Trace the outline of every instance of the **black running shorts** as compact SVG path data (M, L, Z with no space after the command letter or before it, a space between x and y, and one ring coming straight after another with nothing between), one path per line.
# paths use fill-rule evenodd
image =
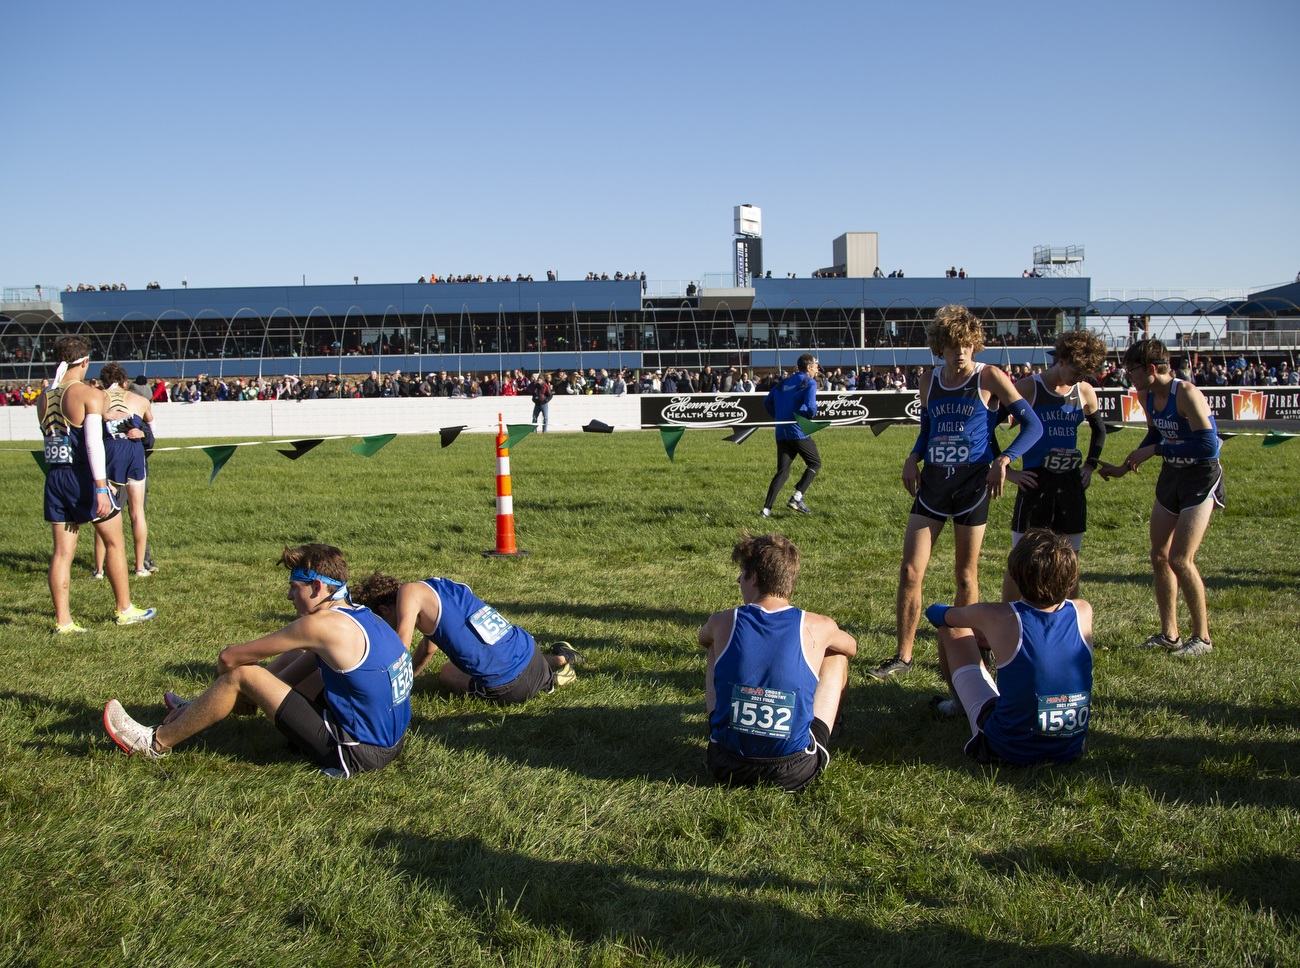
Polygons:
M323 702L310 700L296 690L291 690L275 713L274 725L300 751L313 758L321 768L341 769L345 775L381 769L395 759L404 746L405 736L393 747L385 748L359 742L341 726Z
M1079 470L1052 472L1039 468L1030 468L1037 480L1037 488L1018 488L1012 516L1011 531L1022 534L1034 528L1046 528L1060 535L1080 534L1086 532L1087 516L1086 493Z
M479 680L471 679L467 694L486 699L499 705L522 703L541 692L550 693L555 689L556 670L552 668L540 648L535 645L533 655L524 671L513 680L498 686L486 686Z
M1226 496L1222 466L1217 459L1209 459L1193 464L1180 466L1164 461L1156 484L1156 501L1171 514L1177 515L1186 510L1198 507L1211 498L1219 509L1226 506Z
M770 784L790 792L797 792L807 787L829 765L829 729L815 717L809 727L811 743L807 749L784 757L768 758L740 757L711 740L706 753L708 767L718 781L732 785L747 786Z
M987 524L989 502L987 480L990 462L949 467L927 463L922 467L920 487L910 513L942 521L952 518L954 525L976 527Z

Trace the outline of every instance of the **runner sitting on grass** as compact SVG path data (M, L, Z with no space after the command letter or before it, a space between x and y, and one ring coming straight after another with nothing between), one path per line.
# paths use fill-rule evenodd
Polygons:
M708 766L718 780L745 786L768 783L792 792L806 788L830 763L828 745L837 721L840 701L848 680L849 660L857 651L856 641L829 617L793 608L789 601L801 566L799 549L783 535L746 535L733 549L732 559L738 566L742 607L714 613L699 631L698 642L708 650L705 675L706 706L711 730L707 754Z
M941 669L954 698L931 700L946 715L966 714L973 736L965 745L966 753L984 763L1024 765L1071 762L1083 753L1089 721L1092 684L1092 608L1085 600L1067 600L1078 579L1078 560L1069 538L1041 528L1027 531L1009 554L1008 571L1023 599L1012 603L978 603L959 608L935 603L926 610L926 618L938 628L938 652ZM996 685L981 661L980 645L991 647L999 671Z
M391 626L404 646L408 646L415 628L424 633L414 655L414 675L418 675L430 663L434 650L442 650L449 660L440 667L439 682L452 692L477 696L502 705L521 703L539 693L552 693L557 685L570 684L576 677L573 666L585 661L566 641L553 644L550 655L543 654L528 631L512 624L474 595L467 585L443 578L432 578L404 584L378 571L360 585L354 599L370 607Z
M236 712L252 712L258 706L294 746L315 759L319 766L343 776L383 768L400 753L411 717L410 694L413 676L410 656L389 627L368 609L354 606L348 598L348 567L339 549L322 543L284 549L280 562L291 570L288 597L299 617L286 627L267 636L222 650L218 658L218 677L204 693L188 703L169 692L163 698L170 711L161 727L145 727L131 718L115 698L104 710L104 724L111 738L128 754L143 753L156 759L167 754L172 746ZM258 663L276 657L267 667Z

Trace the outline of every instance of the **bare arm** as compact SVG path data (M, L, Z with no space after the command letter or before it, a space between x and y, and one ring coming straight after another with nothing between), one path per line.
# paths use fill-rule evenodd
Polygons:
M734 624L735 614L733 609L714 613L699 630L697 637L700 646L707 649L705 677L705 689L706 711L711 716L716 704L714 681L714 671L717 657L730 639Z
M422 625L422 631L426 632L413 653L413 675L419 675L429 664L438 647L429 636L436 630L440 614L440 599L423 581L404 584L399 590L396 606L398 612L397 633L404 647L410 648L410 641L417 624ZM428 619L421 623L421 617Z
M1025 410L1018 410L1017 416L1022 416L1023 420L1016 442L1004 452L995 457L991 463L987 479L990 497L997 499L1002 494L1007 468L1018 456L1012 453L1013 448L1038 420L1029 408L1026 417ZM994 366L985 366L981 375L981 388L1010 409L1019 409L1012 406L1025 400L1004 371ZM1041 424L1037 424L1038 428L1032 436L1035 440L1041 433Z
M1013 658L1020 638L1020 628L1015 611L1010 605L998 603L976 603L968 606L951 608L944 614L944 624L950 628L969 628L983 635L993 652L998 663L1003 664Z
M805 612L805 619L808 624L808 631L819 647L824 646L824 653L843 655L849 658L855 657L857 650L857 644L854 637L840 628L835 621L828 616Z
M902 482L909 494L915 497L919 488L920 480L920 473L918 468L921 454L914 452L906 458L902 474ZM918 400L923 415L922 420L923 426L928 426L928 415L926 411L930 382L929 378L933 367L923 369L918 389Z
M336 669L349 668L362 658L365 647L364 636L355 624L340 617L331 617L328 609L301 617L282 629L261 638L226 648L218 656L218 673L223 675L240 666L255 664L263 660L294 650L308 650L320 656Z

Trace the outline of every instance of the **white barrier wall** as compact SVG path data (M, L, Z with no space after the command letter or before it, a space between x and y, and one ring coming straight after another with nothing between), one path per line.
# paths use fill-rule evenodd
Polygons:
M466 425L466 433L497 432L497 414L503 414L505 423L529 423L534 406L528 397L484 397L473 399L427 398L390 398L300 401L258 401L154 404L155 429L159 439L205 438L259 438L296 439L341 434L368 434L431 432L447 426ZM640 430L639 395L621 396L557 397L548 405L552 431L577 432L594 418L621 430ZM38 441L41 437L35 407L1 407L0 412L0 439L15 441Z

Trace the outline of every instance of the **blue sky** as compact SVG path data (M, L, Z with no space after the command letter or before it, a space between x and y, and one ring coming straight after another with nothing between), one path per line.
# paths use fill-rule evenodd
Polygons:
M320 3L6 3L0 13L7 54L0 95L7 135L0 162L7 230L0 234L0 282L10 285L118 282L210 286L412 281L426 273L525 273L645 270L651 279L691 278L728 268L733 205L762 206L766 268L803 275L830 262L831 239L847 230L879 231L882 268L924 277L956 264L977 275L1020 275L1036 244L1085 244L1093 286L1250 286L1291 280L1300 269L1297 98L1300 93L1300 3L767 3L548 4Z

